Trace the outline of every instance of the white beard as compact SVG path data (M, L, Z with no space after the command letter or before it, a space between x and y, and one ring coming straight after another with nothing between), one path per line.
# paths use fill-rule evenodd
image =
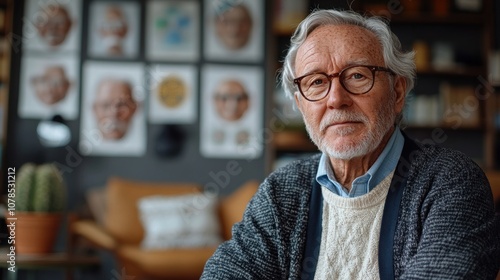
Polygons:
M114 36L106 36L102 38L102 43L105 49L107 50L111 50L115 48L118 49L122 49L123 38L116 36L112 35Z
M99 123L100 129L103 133L117 132L121 134L126 134L127 131L129 126L129 123L127 122L112 118L107 118Z
M342 121L354 121L368 124L369 120L367 116L346 111L337 110L330 112L320 123L319 131L315 133L305 118L303 119L310 138L322 152L333 158L347 160L366 155L376 149L380 144L384 137L394 124L396 116L391 109L395 101L389 100L389 104L384 104L380 106L380 111L377 117L374 128L363 133L360 139L356 141L345 142L341 144L329 145L329 140L320 135L325 135L325 131L331 123ZM355 131L355 127L346 127L344 128L337 128L336 133L341 137L347 136Z

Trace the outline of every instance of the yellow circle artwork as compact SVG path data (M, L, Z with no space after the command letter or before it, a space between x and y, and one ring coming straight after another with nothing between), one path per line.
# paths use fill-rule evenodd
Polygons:
M179 77L173 76L168 76L163 79L158 86L157 92L158 98L163 105L168 108L175 108L179 106L183 103L187 96L187 88L184 82Z

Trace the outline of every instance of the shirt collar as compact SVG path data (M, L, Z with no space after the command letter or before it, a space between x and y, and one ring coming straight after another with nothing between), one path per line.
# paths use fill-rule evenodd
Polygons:
M324 152L320 159L316 176L316 181L321 185L340 196L349 197L355 197L363 195L369 192L376 186L391 172L395 169L400 157L404 144L404 138L400 130L397 128L393 133L381 154L369 169L366 174L356 178L353 182L349 194L347 191L335 178L328 156Z

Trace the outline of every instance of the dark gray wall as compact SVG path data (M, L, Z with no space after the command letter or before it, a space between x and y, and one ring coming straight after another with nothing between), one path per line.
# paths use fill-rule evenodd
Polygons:
M17 112L19 92L19 72L22 51L19 45L12 52L11 83L9 98L9 106L7 136L7 142L5 151L4 166L18 168L24 163L29 161L38 162L57 162L63 171L68 186L69 202L70 209L74 209L80 206L83 201L85 191L90 188L103 186L110 176L119 176L130 179L157 182L195 182L223 195L227 194L245 182L252 179L261 180L266 176L266 166L269 161L268 144L260 157L250 160L221 159L205 158L199 152L200 137L199 126L199 118L195 124L179 126L186 134L182 149L179 155L169 158L162 158L155 153L156 138L163 126L147 124L147 153L141 157L123 157L83 156L78 153L78 143L80 127L80 119L67 122L72 132L73 139L67 147L47 149L42 147L37 138L36 130L39 120L19 118ZM86 49L87 25L89 1L83 0L81 62L86 60ZM22 38L22 22L24 7L24 1L15 1L14 28L13 33ZM274 83L274 79L269 79L266 70L266 62L269 54L265 54L264 61L255 63L238 63L238 65L248 65L261 66L265 74L265 84ZM269 86L262 85L265 112L269 111L270 94L264 94ZM139 59L126 61L142 61L147 63L144 58L144 43L141 43L141 55ZM144 1L136 1L142 4L142 26L144 26ZM203 57L196 65L200 67L205 63ZM267 34L268 27L266 15L265 29ZM201 7L203 12L203 1L199 0ZM268 12L271 3L266 3ZM80 81L82 71L80 64ZM262 131L266 131L262 123ZM229 164L231 170L227 170ZM263 50L268 49L263 46Z

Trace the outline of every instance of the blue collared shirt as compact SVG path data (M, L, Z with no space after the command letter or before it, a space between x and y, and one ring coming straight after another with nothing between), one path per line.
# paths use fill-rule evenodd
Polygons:
M346 197L357 197L366 194L376 186L395 169L401 154L404 144L404 138L400 130L396 128L383 151L374 163L369 169L366 174L356 178L352 183L351 190L350 192L339 183L336 179L328 156L324 152L320 159L318 170L316 177L317 182L339 196Z

